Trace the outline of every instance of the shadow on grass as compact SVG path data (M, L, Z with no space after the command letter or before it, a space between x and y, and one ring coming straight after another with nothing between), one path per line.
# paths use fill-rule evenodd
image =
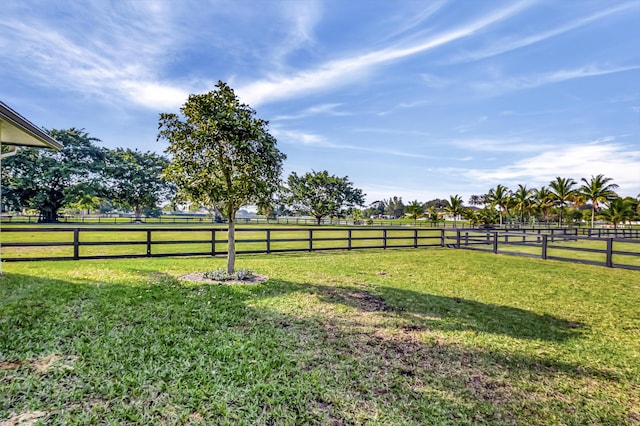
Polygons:
M0 409L0 420L12 412L24 412L26 408L51 410L47 422L64 422L63 414L88 421L184 422L191 417L214 423L303 423L344 424L373 422L392 423L544 423L537 413L557 409L554 415L569 422L589 423L588 419L570 411L579 396L565 394L555 381L580 385L580 380L594 380L600 383L617 379L607 372L538 357L424 340L418 334L425 330L468 330L558 343L581 334L564 320L507 307L381 287L374 293L367 289L318 285L275 280L255 286L183 284L168 275L156 273L142 276L136 286L125 283L100 284L82 277L67 281L12 274L1 277L0 352L6 360L16 360L53 353L78 356L74 370L42 376L23 368L0 382L0 393L7 396ZM317 303L302 315L262 305L258 302L298 295L317 298ZM595 394L588 410L605 412L609 423L623 423L625 412L607 412L606 400ZM353 308L352 312L331 313L317 308L334 308L340 306ZM543 389L539 393L522 386L523 381Z

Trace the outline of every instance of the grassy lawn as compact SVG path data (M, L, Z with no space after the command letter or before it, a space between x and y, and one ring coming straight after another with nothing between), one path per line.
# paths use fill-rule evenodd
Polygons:
M238 265L269 276L270 280L258 285L212 285L177 281L180 275L224 266L224 258L164 258L102 261L6 263L0 282L0 421L34 420L43 424L449 424L637 424L640 420L640 278L639 272L468 251L430 248L331 252L239 257Z

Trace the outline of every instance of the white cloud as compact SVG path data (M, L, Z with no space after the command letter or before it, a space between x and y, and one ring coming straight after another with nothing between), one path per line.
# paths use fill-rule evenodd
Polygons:
M337 103L328 103L314 106L307 108L298 114L290 115L284 115L278 116L273 119L274 121L281 120L289 120L307 118L312 116L321 115L340 116L344 116L351 115L351 113L339 111L335 110L343 104Z
M447 62L451 64L474 61L497 55L534 44L565 33L597 21L616 13L622 12L638 6L638 2L629 2L605 10L580 19L575 20L564 25L553 29L517 39L507 39L493 40L490 46L483 49L476 49L472 51L456 55Z
M613 179L620 187L620 191L630 195L636 195L640 190L640 149L617 143L603 142L602 140L578 145L564 146L560 144L554 148L528 158L523 159L493 170L473 169L467 171L468 175L475 180L484 182L489 186L498 183L513 185L520 183L537 186L546 185L557 176L571 177L578 181L582 178L588 178L592 175L602 174Z
M560 70L544 73L507 78L492 78L491 81L472 83L471 87L490 96L500 95L509 92L534 88L550 84L559 83L570 80L604 75L631 71L640 69L640 65L617 67L603 67L596 65L587 65L582 67L573 69Z
M431 37L421 42L407 46L397 46L357 55L348 59L341 59L327 62L314 69L301 71L293 75L283 75L273 76L265 80L252 82L238 88L237 92L244 101L252 105L258 105L268 102L300 96L321 90L345 85L367 74L376 66L428 51L459 39L467 37L488 26L505 19L521 11L531 2L525 2L516 3L466 25Z

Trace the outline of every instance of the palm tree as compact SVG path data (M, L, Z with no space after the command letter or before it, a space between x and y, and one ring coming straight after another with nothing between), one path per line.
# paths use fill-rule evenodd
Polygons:
M432 225L437 225L438 222L440 218L440 216L435 206L431 205L427 210L427 217L430 221Z
M559 223L558 227L562 227L562 217L564 209L567 203L573 200L576 194L576 190L572 188L578 183L571 178L556 177L555 180L550 182L549 186L554 204L559 207L560 214L559 215Z
M461 197L457 194L454 196L450 196L449 205L445 209L446 212L453 215L454 221L454 227L456 227L456 218L462 214L464 209L463 205L463 201Z
M506 211L508 215L508 207L511 196L511 191L505 186L498 184L496 188L490 189L490 190L486 197L491 206L495 208L497 206L500 211L500 215L499 224L502 225L503 223L503 211Z
M404 207L404 214L410 216L414 221L415 226L419 217L423 216L424 212L424 206L416 200L414 200Z
M539 211L542 218L546 222L548 218L548 210L553 206L552 195L551 191L545 186L543 186L539 189L534 189L532 197L533 199L533 208Z
M632 205L627 202L623 199L619 197L617 197L610 202L608 208L601 211L599 216L614 225L614 229L617 229L617 225L631 219L635 216Z
M585 183L581 186L580 191L586 200L591 200L592 205L591 212L591 228L594 228L595 213L598 209L599 203L605 203L618 196L614 190L614 189L618 188L618 185L610 182L614 179L610 178L606 178L602 173L594 177L592 174L590 181L582 177L581 181Z
M533 203L532 200L532 195L533 191L529 189L524 185L519 184L517 190L513 194L513 204L514 210L520 213L520 222L522 225L525 212L529 213Z

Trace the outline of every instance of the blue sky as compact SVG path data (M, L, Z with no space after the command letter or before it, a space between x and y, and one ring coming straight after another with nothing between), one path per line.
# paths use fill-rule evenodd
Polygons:
M348 178L367 193L367 202L398 195L406 201L482 194L496 185L540 187L557 176L580 178L602 173L614 179L622 196L637 196L640 187L640 1L511 1L390 1L376 0L278 1L274 0L192 1L8 1L3 2L0 26L0 99L38 125L48 129L83 128L109 148L121 147L162 152L167 145L156 141L159 112L177 112L190 93L209 92L219 79L230 84L243 101L255 108L259 117L270 121L270 130L286 155L285 173L325 170Z

